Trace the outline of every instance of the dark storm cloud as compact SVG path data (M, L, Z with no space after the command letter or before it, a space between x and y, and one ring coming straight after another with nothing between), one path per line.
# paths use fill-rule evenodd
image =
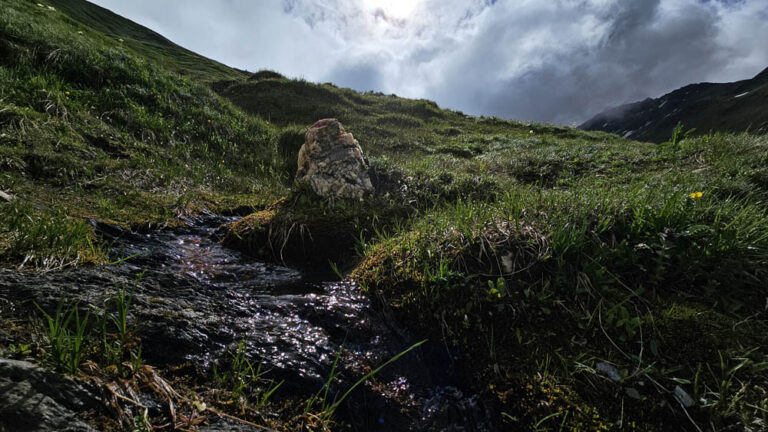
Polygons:
M149 26L182 45L233 66L249 69L271 68L292 76L365 90L375 90L436 100L441 105L471 113L547 122L571 123L583 120L606 107L661 94L691 82L747 79L768 65L768 0L556 0L545 2L538 0L387 0L269 0L254 2L245 0L209 1L100 0L96 2Z
M768 26L754 19L749 10L760 10L758 3L744 4L737 10L725 11L721 5L697 2L656 0L637 2L553 2L553 6L532 6L525 14L512 8L504 9L502 3L459 57L447 69L448 76L427 91L431 96L450 105L464 105L471 112L528 120L565 123L578 122L609 106L658 95L692 82L746 78L768 66L768 56L762 46L768 46ZM727 40L735 34L754 38L734 45ZM737 28L745 21L755 21L756 26ZM529 34L535 34L533 42L527 38Z
M547 121L566 123L581 120L611 104L635 100L665 92L686 83L706 78L710 71L728 59L718 45L718 20L715 11L695 5L685 5L676 10L661 11L659 1L623 2L604 10L590 10L585 6L580 12L586 16L592 15L600 22L608 24L605 30L565 50L540 48L541 52L527 51L525 55L541 57L542 61L536 62L508 76L500 76L494 84L496 92L486 92L476 89L473 94L476 105L474 111L526 120ZM483 70L484 59L474 58L472 68ZM498 60L492 60L487 66L496 69ZM577 37L582 27L578 26L572 37ZM489 82L492 78L487 77L481 81Z

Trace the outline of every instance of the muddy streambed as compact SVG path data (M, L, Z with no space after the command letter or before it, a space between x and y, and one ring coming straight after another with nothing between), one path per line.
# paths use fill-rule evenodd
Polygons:
M342 392L365 373L413 344L417 339L401 327L354 284L346 282L324 282L328 275L309 274L278 265L260 262L217 244L221 225L233 219L209 215L190 220L185 228L138 234L99 224L95 225L99 234L110 242L113 259L133 257L117 264L44 273L34 273L0 270L0 308L13 316L29 309L30 298L52 311L61 299L99 306L121 286L133 290L132 321L142 341L144 362L161 367L188 363L209 374L213 363L244 342L249 357L270 371L269 377L286 381L273 397L312 395L322 386L342 345L341 380L335 387ZM340 409L339 418L351 430L492 431L489 412L476 397L458 388L461 379L446 347L429 342L390 365L376 377L375 384L360 386Z

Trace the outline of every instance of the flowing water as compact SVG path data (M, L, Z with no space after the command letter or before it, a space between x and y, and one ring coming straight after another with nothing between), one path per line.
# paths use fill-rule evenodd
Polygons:
M274 397L284 394L313 394L322 386L340 349L341 380L335 391L343 391L368 371L417 342L352 282L323 282L324 275L307 274L286 267L257 261L220 245L217 241L220 226L234 219L209 215L189 221L185 228L138 234L99 224L96 230L106 239L112 241L112 255L115 260L128 257L119 263L103 267L79 268L41 274L0 270L0 295L13 303L31 298L44 305L53 306L61 299L76 299L97 306L113 295L117 287L126 287L133 292L132 311L143 346L146 363L158 365L176 365L187 361L208 372L213 362L224 357L243 340L250 358L262 361L270 376L286 381ZM458 386L461 381L451 356L443 346L428 344L407 354L378 375L375 382L360 387L340 409L340 417L353 430L493 431L487 410L476 397L461 391Z

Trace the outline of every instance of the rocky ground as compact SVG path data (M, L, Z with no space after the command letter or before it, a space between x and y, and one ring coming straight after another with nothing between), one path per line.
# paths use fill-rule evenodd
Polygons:
M133 336L142 349L142 362L172 387L179 383L179 394L167 399L142 382L147 376L131 377L139 383L119 388L101 370L90 375L86 365L78 381L21 360L4 359L0 371L4 391L0 391L3 425L8 430L91 430L105 427L99 421L120 409L130 418L143 415L138 406L126 401L136 399L149 408L148 417L154 425L170 419L169 400L177 405L176 422L190 407L188 398L215 404L215 397L208 395L218 386L213 377L213 366L224 369L228 354L242 344L247 357L260 360L265 382L282 384L271 398L284 401L308 398L325 383L339 350L343 348L333 392L348 388L367 371L397 354L414 342L385 312L373 307L372 302L355 284L321 281L331 275L308 274L277 265L257 262L216 243L220 226L233 220L209 216L187 221L187 227L141 235L99 224L96 231L114 242L113 257L131 257L118 264L44 273L1 270L0 299L4 320L17 320L23 327L42 320L35 304L52 314L60 303L75 304L95 321L122 286L129 291L131 300L129 320ZM395 364L361 388L343 409L342 420L372 430L389 430L393 427L426 430L437 424L469 425L470 430L491 430L491 423L476 397L463 395L454 385L461 382L433 372L430 362L451 362L451 357L432 344ZM246 425L203 411L196 414L210 418L200 430L245 430ZM45 329L41 327L20 338L4 332L3 340L28 343L29 352L48 349L39 334ZM260 406L261 424L271 423L275 427L286 409L277 404ZM198 399L186 392L194 388Z

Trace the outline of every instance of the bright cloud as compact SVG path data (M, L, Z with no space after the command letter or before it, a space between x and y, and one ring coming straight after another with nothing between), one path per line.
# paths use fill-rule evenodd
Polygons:
M768 66L768 0L550 0L266 0L257 2L246 0L207 1L95 0L99 4L158 31L170 39L197 52L236 67L252 70L270 68L290 76L355 88L433 99L443 106L471 113L547 122L569 123L581 121L606 107L661 94L691 82L736 80L750 77Z

